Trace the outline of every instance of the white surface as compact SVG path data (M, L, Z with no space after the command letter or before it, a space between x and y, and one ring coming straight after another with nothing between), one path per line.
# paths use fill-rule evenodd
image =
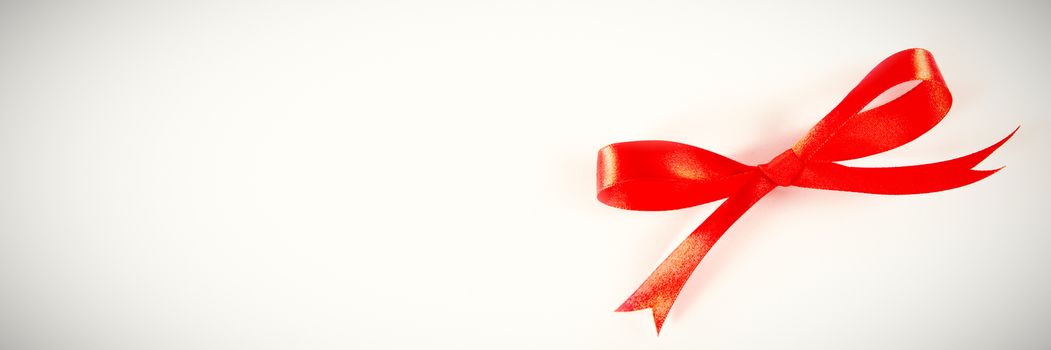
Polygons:
M1051 240L1047 214L1049 166L1049 5L1037 1L981 5L903 1L745 4L687 1L558 1L114 2L4 2L0 12L0 349L380 349L393 348L534 349L538 348L869 349L1026 349L1051 347ZM1017 136L982 166L1008 168L981 183L943 193L895 197L780 188L753 208L714 248L686 287L658 338L648 312L611 312L716 204L670 212L631 212L605 207L594 198L595 151L611 142L660 138L689 143L753 164L766 161L793 143L883 58L911 46L932 50L956 99L943 124L912 144L854 165L901 165L943 160L981 149L1022 124Z

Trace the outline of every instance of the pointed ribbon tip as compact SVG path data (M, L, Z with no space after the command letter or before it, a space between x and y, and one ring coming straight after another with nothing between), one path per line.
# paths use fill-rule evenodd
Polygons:
M1002 169L986 170L972 169L1010 139L1018 128L996 143L976 152L957 158L935 163L900 167L870 168L848 167L835 162L881 153L912 141L938 124L948 112L952 98L930 53L922 49L910 49L892 55L878 65L827 115L818 122L795 146L762 165L748 166L710 151L684 144L666 141L640 141L612 144L600 150L598 164L598 199L607 205L630 210L670 210L690 207L725 198L724 202L687 237L616 311L621 312L651 309L658 335L681 289L702 259L723 234L756 202L778 186L785 186L879 194L912 194L936 192L964 186L981 180ZM895 99L869 109L864 109L875 98L894 86L908 81L918 81L916 86Z

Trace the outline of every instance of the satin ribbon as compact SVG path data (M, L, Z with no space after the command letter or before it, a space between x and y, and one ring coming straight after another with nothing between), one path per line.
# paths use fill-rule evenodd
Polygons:
M598 160L598 199L608 205L623 209L651 211L681 209L725 198L724 202L682 242L616 311L630 311L651 309L658 334L672 306L685 283L707 252L733 223L756 202L778 186L786 186L880 194L915 194L947 190L976 182L1000 170L971 170L1009 139L1015 132L983 150L955 159L923 165L881 168L864 168L843 166L834 162L874 155L904 145L925 133L941 121L950 107L952 98L931 54L923 49L910 49L893 54L878 65L826 116L822 119L796 144L767 163L756 166L748 166L707 150L684 144L666 141L640 141L611 144L600 150ZM864 110L881 93L902 83L918 81L918 85L895 99L877 107Z

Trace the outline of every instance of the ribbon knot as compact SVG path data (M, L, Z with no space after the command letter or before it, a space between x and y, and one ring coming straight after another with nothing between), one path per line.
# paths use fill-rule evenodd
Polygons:
M724 202L687 237L616 311L651 309L658 333L680 291L704 256L730 226L757 201L778 186L787 186L879 194L912 194L942 191L967 185L980 180L1000 170L976 170L972 169L1008 140L1015 132L980 151L958 158L930 164L881 168L860 168L841 165L835 162L878 154L910 142L938 124L948 112L953 99L930 53L922 49L910 49L892 55L879 64L795 145L763 165L748 166L710 151L684 144L666 141L638 141L612 144L599 150L598 171L598 199L608 205L629 210L671 210L694 206L725 198ZM917 85L897 98L871 109L862 110L875 98L896 85L919 80Z
M798 157L793 150L789 149L774 158L770 162L763 164L757 166L766 178L781 186L792 186L805 166L803 162Z

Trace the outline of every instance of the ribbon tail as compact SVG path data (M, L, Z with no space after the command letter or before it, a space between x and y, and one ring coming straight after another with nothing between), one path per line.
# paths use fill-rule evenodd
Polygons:
M873 168L863 168L849 167L833 163L809 163L793 185L810 188L879 194L912 194L936 192L961 187L981 180L1002 169L984 170L971 169L985 159L1012 137L1018 129L1017 128L999 142L977 152L957 158L936 163L901 167Z
M646 280L616 311L621 312L651 309L658 335L672 306L681 290L704 256L730 226L761 198L775 188L776 184L762 176L757 174L753 179L725 201L666 258Z

